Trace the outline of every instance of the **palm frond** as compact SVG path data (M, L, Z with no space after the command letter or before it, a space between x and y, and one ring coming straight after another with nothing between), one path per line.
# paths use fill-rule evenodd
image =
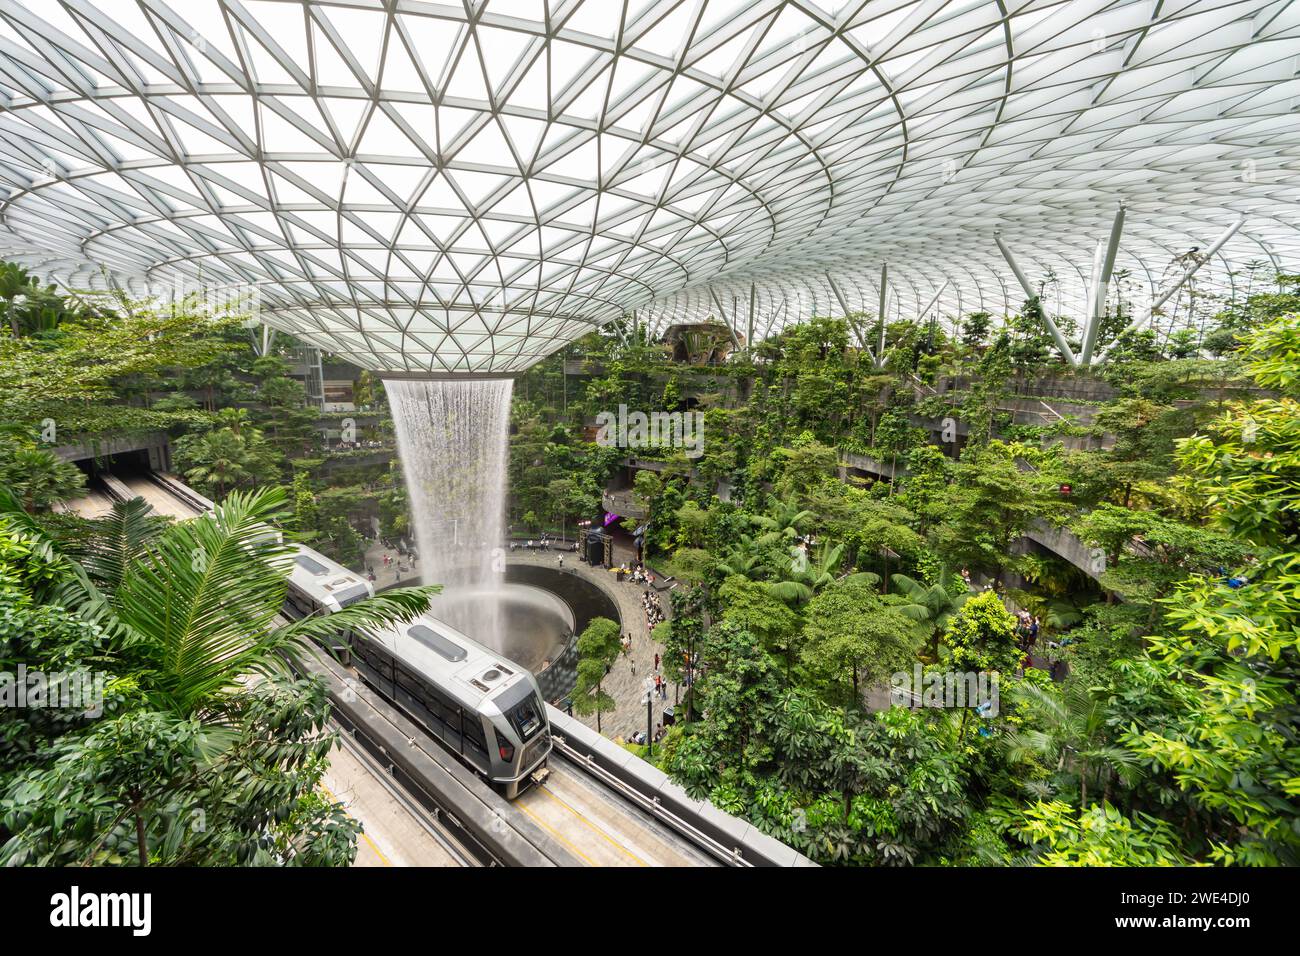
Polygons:
M795 581L784 581L780 582L770 582L766 584L768 591L775 597L788 603L801 603L811 599L814 593L812 588L805 584Z
M290 549L267 532L267 523L278 516L286 498L282 488L270 488L247 494L233 493L211 513L168 528L139 558L129 564L112 602L122 620L149 639L147 651L161 704L186 715L194 712L209 698L235 685L245 674L275 672L285 666L277 652L287 645L274 626L287 590L286 568Z
M130 562L142 556L147 545L163 533L169 523L168 519L153 512L150 506L140 497L125 502L115 502L110 513L91 522L84 537L80 542L80 560L88 575L102 588L110 592L116 589L120 583Z
M389 590L328 615L306 617L279 628L276 635L290 656L308 639L328 644L331 639L348 630L370 636L376 630L392 624L408 622L429 609L430 599L442 590L441 584Z
M895 605L896 609L903 615L914 622L921 623L930 621L931 615L930 610L924 605L916 603L906 604Z
M60 606L101 627L108 638L129 643L133 637L132 630L119 619L105 595L100 591L82 566L63 551L62 547L51 539L37 521L23 509L20 501L7 487L0 485L0 513L42 562L59 568L57 576L47 584L47 589L42 595L42 602Z
M910 596L919 591L924 590L924 586L917 580L905 574L899 573L890 574L890 580L896 590L904 593Z

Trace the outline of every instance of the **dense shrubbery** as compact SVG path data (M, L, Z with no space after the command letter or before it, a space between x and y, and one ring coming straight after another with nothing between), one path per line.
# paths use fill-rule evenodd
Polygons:
M584 427L609 408L704 412L705 442L699 459L663 447L635 452L664 462L662 472L638 471L632 489L650 555L678 576L670 621L660 626L666 677L694 680L658 759L684 785L826 863L1008 864L1297 863L1297 789L1300 451L1300 304L1286 276L1281 291L1227 307L1220 334L1125 337L1106 372L1116 396L1076 403L1077 420L1015 424L1011 399L1042 394L1036 380L1059 373L1031 303L1003 329L981 315L966 316L959 338L904 321L885 329L892 351L881 369L856 347L869 322L813 318L718 366L675 362L643 337L594 336L528 371L516 385L510 467L515 530L568 527L599 512L601 491L628 452L588 442ZM64 441L124 429L167 428L185 477L219 498L236 489L291 485L294 529L314 546L355 564L363 547L353 523L374 514L387 535L406 533L405 491L384 466L330 458L282 357L252 355L235 323L102 301L72 303L16 274L2 273L12 335L0 339L0 403L16 440L0 446L0 479L14 488L0 523L0 666L105 671L104 717L29 710L0 731L3 859L15 862L341 862L351 858L354 828L312 790L329 743L320 691L250 657L200 673L180 668L167 649L193 636L155 629L159 602L215 602L213 647L239 622L263 651L287 640L267 618L283 580L234 565L207 591L180 560L195 535L238 537L239 509L266 518L237 490L226 516L173 527L122 511L110 527L37 514L79 489L80 477L52 457L36 430L52 416ZM879 708L893 674L997 671L998 707ZM601 626L584 635L581 710L610 707L601 679L617 633ZM1090 573L1025 546L1026 531L1076 533L1098 562ZM1035 654L1069 666L1064 681L1023 665L1025 638L1007 607L1024 607L1043 621ZM841 478L842 452L868 456L883 476ZM999 593L969 588L961 572L1006 581ZM210 812L198 837L188 819L213 803L247 812ZM418 604L416 596L357 614L394 615ZM589 372L582 387L559 364L580 356ZM234 685L259 669L273 672L252 694ZM386 435L381 389L370 396ZM1124 327L1113 315L1102 338Z
M1200 359L1189 337L1130 336L1106 371L1118 394L1077 404L1093 410L1086 425L1013 426L1008 409L1015 377L1059 373L1031 307L988 345L989 325L972 315L960 340L918 338L908 326L887 330L899 347L882 371L854 349L850 323L818 319L789 329L723 369L674 364L650 345L594 339L580 345L600 374L580 393L549 361L528 374L532 399L516 402L515 492L537 514L549 508L546 486L560 476L603 482L620 456L581 440L580 426L620 401L645 410L706 409L704 455L695 461L658 451L666 470L637 473L633 495L648 513L647 549L686 584L673 593L674 619L659 628L669 678L696 678L685 702L689 720L669 733L659 761L695 793L739 814L823 862L1116 864L1297 862L1297 731L1296 487L1300 487L1296 397L1300 339L1292 295L1258 297L1225 320L1248 338L1232 347L1216 339L1217 360ZM915 662L929 671L998 671L1001 707L870 711L863 696ZM1064 527L1094 549L1095 575L1021 545L1026 530ZM1035 653L1069 669L1063 682L1038 669L1021 670L1023 639L1006 605L1025 607L1043 621ZM869 455L896 478L840 479L840 450ZM1014 587L971 597L959 570L1011 580ZM929 382L947 370L967 375L957 390L931 396L910 374L914 368ZM962 442L933 445L926 425L948 416L961 425ZM1107 435L1107 447L1069 450L1055 438ZM1247 376L1276 396L1246 398ZM728 502L714 496L720 479L731 488Z

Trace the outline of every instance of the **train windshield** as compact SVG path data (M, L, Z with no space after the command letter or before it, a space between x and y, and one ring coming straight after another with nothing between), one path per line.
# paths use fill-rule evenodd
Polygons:
M528 741L542 726L541 708L535 695L530 695L507 714L512 725L519 735L522 741Z

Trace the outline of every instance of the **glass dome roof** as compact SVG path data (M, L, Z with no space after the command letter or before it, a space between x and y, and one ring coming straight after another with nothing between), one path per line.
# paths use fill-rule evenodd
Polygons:
M1245 221L1202 272L1209 283L1235 288L1254 269L1286 269L1297 259L1300 5L1286 2L875 0L823 4L790 0L467 0L457 5L385 0L343 3L278 0L18 0L0 5L0 253L76 287L114 282L137 292L185 281L257 289L263 320L368 368L399 373L517 372L594 327L635 311L653 325L718 315L743 339L758 338L810 314L877 313L881 264L889 266L887 314L913 318L933 299L940 312L1013 309L1023 296L992 238L999 230L1035 283L1050 275L1060 311L1078 310L1094 250L1122 200L1129 216L1115 266L1148 301L1189 247L1205 248L1238 217Z

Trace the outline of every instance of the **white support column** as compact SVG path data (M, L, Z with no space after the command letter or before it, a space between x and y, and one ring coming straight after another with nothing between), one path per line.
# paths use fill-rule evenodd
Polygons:
M995 241L1028 299L1038 295L1020 268L1009 249L1003 241L999 233L994 233ZM1078 362L1065 338L1047 312L1041 309L1041 301L1040 308L1045 323L1057 346L1059 352L1071 366L1077 366Z
M945 281L934 294L923 309L921 309L918 315L918 321L928 313L935 305L950 283L950 280L945 279Z
M1094 278L1090 298L1091 306L1085 328L1080 357L1080 365L1085 368L1090 366L1105 307L1106 300L1124 224L1125 208L1122 201L1118 207L1103 257L1100 244L1097 252L1101 261L1094 263Z
M747 323L747 331L746 348L752 351L754 347L754 337L756 302L756 284L751 282L751 286L749 300L749 307Z
M879 311L880 333L877 353L874 359L874 363L879 369L884 367L886 356L886 309L888 286L888 267L886 262L881 269L879 296Z
M1149 322L1156 311L1184 285L1199 268L1217 254L1219 250L1240 228L1244 223L1246 217L1240 216L1215 240L1204 254L1196 258L1186 266L1181 276L1168 288L1157 296L1149 307L1145 310L1117 336L1115 340L1102 351L1096 360L1098 364L1104 361L1115 346L1123 337L1139 330Z
M860 348L868 355L874 366L876 359L870 347L866 342L858 324L853 318L846 299L838 285L833 279L829 273L824 273L826 280L843 312L846 321L858 342Z
M726 327L735 349L739 351L740 345L736 333L732 326L732 322L728 317L719 297L715 289L710 286L709 293L719 313L720 318Z

